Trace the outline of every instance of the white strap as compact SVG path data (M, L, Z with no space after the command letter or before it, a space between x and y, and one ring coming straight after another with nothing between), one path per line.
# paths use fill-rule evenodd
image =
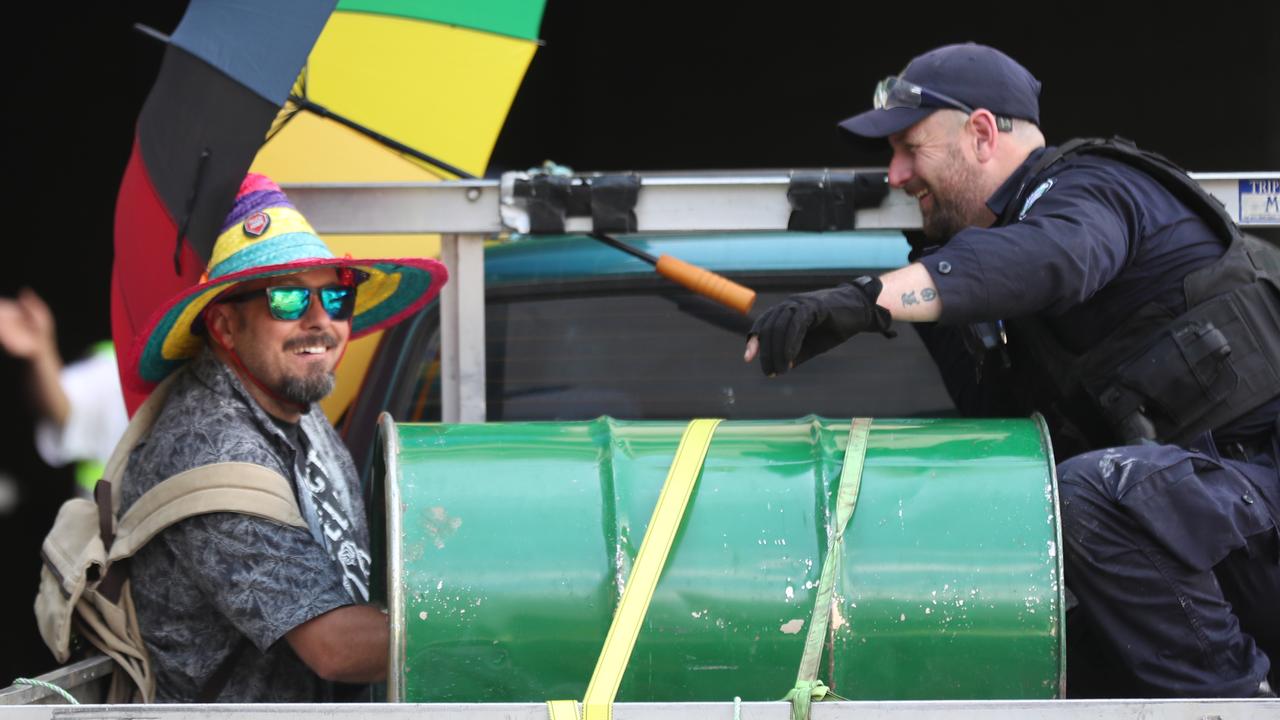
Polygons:
M132 555L156 534L170 525L196 515L218 512L232 512L256 516L296 527L306 527L306 523L300 514L291 484L282 475L260 465L241 462L226 462L197 467L169 478L147 491L119 520L114 541L109 551L109 560L113 562Z
M117 444L105 467L103 478L111 482L113 512L118 509L121 501L122 487L121 480L132 451L139 441L146 436L163 406L172 385L183 371L173 373L156 387L133 416L124 434Z

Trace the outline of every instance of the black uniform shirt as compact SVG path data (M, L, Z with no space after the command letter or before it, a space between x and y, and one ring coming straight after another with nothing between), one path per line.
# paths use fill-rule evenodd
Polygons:
M1034 189L1022 219L1000 228L968 228L956 234L942 249L922 259L939 290L944 325L1038 315L1046 320L1066 349L1078 353L1089 349L1140 307L1154 301L1179 314L1186 310L1181 283L1187 274L1213 262L1225 252L1226 245L1192 210L1178 201L1154 179L1120 161L1083 154L1063 159L1035 178L1026 177L1045 149L1035 151L988 201L989 208L999 217L1024 185Z
M1174 198L1157 180L1120 161L1084 153L1066 157L1032 178L1029 174L1046 149L1035 150L987 202L989 209L999 218L1025 187L1031 190L1014 220L1004 227L964 229L935 251L921 258L937 287L942 305L940 326L1038 315L1066 350L1080 354L1095 346L1139 308L1154 301L1177 315L1187 310L1182 285L1186 275L1215 261L1226 252L1226 244L1194 211ZM943 350L944 336L922 330L953 394L965 414L1006 414L1011 407L984 391L974 392L972 365L955 356L956 341L949 343L952 351ZM1280 406L1280 396L1225 428L1232 434L1252 434L1271 425Z

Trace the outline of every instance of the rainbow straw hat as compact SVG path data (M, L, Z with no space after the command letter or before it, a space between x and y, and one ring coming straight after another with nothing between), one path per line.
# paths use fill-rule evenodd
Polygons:
M149 390L199 352L205 341L193 330L206 306L234 285L260 278L297 273L319 268L354 268L365 276L358 287L351 333L353 339L395 323L418 310L435 297L447 279L447 269L437 261L424 258L388 259L336 258L276 184L264 175L248 174L212 250L206 273L199 284L186 290L156 312L133 343L126 361L126 380L139 391Z

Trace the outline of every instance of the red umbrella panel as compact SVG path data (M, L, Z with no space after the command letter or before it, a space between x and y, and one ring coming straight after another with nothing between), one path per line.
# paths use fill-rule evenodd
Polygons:
M289 93L337 0L277 0L269 4L243 0L192 0L179 26L171 36L158 77L137 121L133 148L117 198L111 304L113 338L119 354L124 354L161 304L199 281L223 220L231 208L237 190ZM146 396L126 387L126 403L132 413Z

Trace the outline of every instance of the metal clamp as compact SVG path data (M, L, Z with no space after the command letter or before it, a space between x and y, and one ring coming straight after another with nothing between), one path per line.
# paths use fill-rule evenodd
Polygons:
M879 206L888 193L887 175L882 173L865 173L833 172L825 169L819 172L792 172L787 192L787 198L792 208L787 230L821 232L854 229L857 210Z
M501 212L504 225L517 232L539 234L557 234L565 232L567 217L592 217L592 231L604 233L629 233L637 230L635 210L641 185L640 176L633 173L582 177L542 173L506 173L501 182Z

